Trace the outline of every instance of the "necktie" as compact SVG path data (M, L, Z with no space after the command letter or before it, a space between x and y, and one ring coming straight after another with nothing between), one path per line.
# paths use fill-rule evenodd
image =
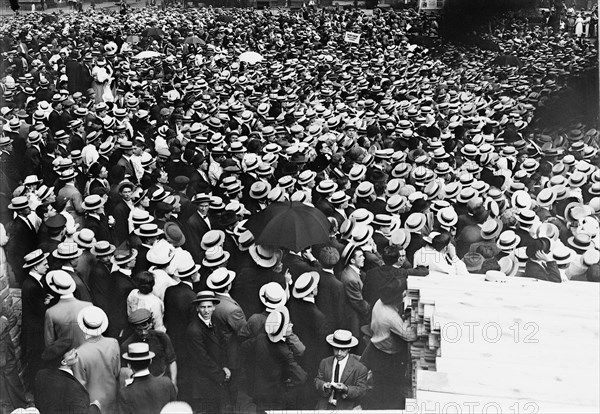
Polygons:
M34 227L30 220L26 217L24 217L24 219L30 230L33 230L34 228Z
M336 361L335 364L336 364L334 374L334 382L339 383L340 379L340 366L338 361Z

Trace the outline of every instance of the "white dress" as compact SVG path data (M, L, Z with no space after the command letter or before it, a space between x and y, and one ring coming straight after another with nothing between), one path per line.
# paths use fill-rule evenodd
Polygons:
M584 19L580 16L578 16L575 23L575 33L578 38L580 38L581 37L583 33L583 29Z

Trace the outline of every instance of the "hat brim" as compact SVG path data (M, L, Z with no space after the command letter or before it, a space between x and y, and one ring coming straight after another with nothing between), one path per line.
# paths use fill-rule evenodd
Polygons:
M90 252L94 255L98 257L102 257L110 255L114 253L116 249L115 245L114 247L111 243L110 248L107 252L98 252L96 249L97 245L93 245L95 246L90 249Z
M41 263L45 259L49 256L49 253L45 252L47 253L44 253L36 259L36 261L31 263L27 263L23 265L23 268L31 268Z
M137 357L130 357L127 352L123 354L122 357L124 360L133 361L139 361L150 360L154 358L155 357L155 353L151 351L149 351L148 355Z
M228 286L232 283L236 276L236 273L231 271L227 271L228 275L226 280L224 281L218 286L213 283L209 276L206 283L207 283L207 287L212 290L217 289L221 289Z
M115 258L113 258L113 262L118 266L126 264L132 261L137 258L138 254L138 250L137 249L133 249L133 253L131 255L124 259L118 260Z
M359 342L358 339L353 336L349 344L341 344L337 342L335 342L334 334L331 334L326 337L326 340L332 347L337 348L343 349L352 348L358 345Z
M259 256L258 257L257 248L258 248L256 244L254 244L249 248L249 252L251 256L255 263L262 267L269 268L273 267L277 262L277 259L274 254L270 259L264 259Z
M97 328L90 329L84 324L83 319L83 314L84 313L80 312L77 317L77 322L80 328L86 335L95 336L99 336L103 334L106 330L109 324L108 318L104 318L101 325Z
M220 303L220 299L216 298L206 297L202 298L192 300L192 304L203 302L207 302L209 301L216 305Z

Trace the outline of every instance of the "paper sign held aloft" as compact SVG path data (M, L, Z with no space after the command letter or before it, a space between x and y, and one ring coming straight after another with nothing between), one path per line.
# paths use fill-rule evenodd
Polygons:
M345 39L344 37L345 42L350 43L358 44L360 41L361 34L347 31L345 34Z

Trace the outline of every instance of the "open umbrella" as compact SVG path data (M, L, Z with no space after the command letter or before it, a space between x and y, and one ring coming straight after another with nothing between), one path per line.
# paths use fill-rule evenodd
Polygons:
M263 57L259 53L250 51L246 51L241 54L240 53L239 60L245 62L252 64L263 61Z
M162 56L162 53L154 51L143 51L139 53L136 55L132 57L135 59L145 59L158 57Z
M161 38L165 35L164 34L163 30L157 27L151 27L147 29L142 33L147 37Z
M295 252L299 252L312 245L326 243L329 239L330 222L324 214L318 209L299 202L276 202L271 204L265 209L249 218L245 226L254 236L256 244L280 247L288 249Z
M491 63L500 66L523 66L523 64L521 60L517 57L513 55L498 55Z
M223 15L218 15L216 18L217 21L228 23L233 21L234 19L234 17L229 15L221 14Z
M189 44L197 45L201 45L201 46L205 45L205 41L200 38L197 36L193 35L186 38L185 37L184 43Z

